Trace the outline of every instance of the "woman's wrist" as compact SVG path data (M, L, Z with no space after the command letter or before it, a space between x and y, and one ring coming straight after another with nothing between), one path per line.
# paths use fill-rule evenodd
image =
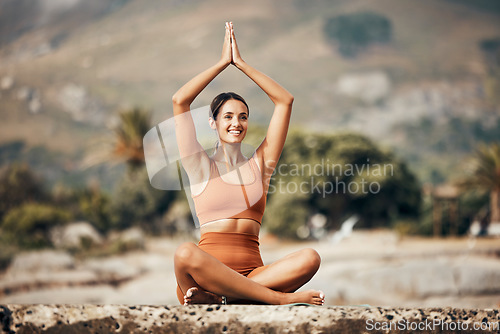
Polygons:
M244 60L242 59L238 60L240 61L236 61L233 63L238 69L242 70L243 68L246 64Z
M220 70L223 70L231 64L231 62L229 61L223 60L225 59L221 59L214 65L220 68L222 69Z

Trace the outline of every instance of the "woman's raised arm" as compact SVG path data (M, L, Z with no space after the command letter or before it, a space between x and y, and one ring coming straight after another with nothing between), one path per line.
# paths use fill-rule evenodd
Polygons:
M266 75L247 64L241 57L236 41L232 23L230 23L231 42L232 52L232 63L258 85L268 96L275 105L274 111L269 125L266 137L257 149L256 153L259 159L261 159L263 170L265 175L269 175L275 167L280 156L285 142L288 131L294 97L284 88L272 79Z
M174 116L178 115L189 110L190 110L190 105L194 100L209 83L228 66L230 65L232 61L230 31L229 24L226 22L226 30L221 58L217 63L193 78L183 86L173 95L172 100L174 108Z
M228 22L226 24L226 31L222 51L221 59L214 65L197 75L184 85L173 95L172 99L177 141L182 164L188 175L192 186L198 184L207 179L207 174L210 170L209 159L203 148L198 141L196 135L196 131L190 111L190 106L193 101L210 82L232 62L231 48L230 29Z

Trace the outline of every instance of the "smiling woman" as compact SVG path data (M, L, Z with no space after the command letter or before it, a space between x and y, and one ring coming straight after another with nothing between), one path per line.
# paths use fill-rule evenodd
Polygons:
M174 260L177 283L177 296L181 304L224 303L259 303L270 304L307 303L319 305L324 304L324 293L316 290L294 292L311 279L319 268L320 258L317 252L311 249L305 249L289 255L269 265L264 265L259 250L259 233L266 202L270 179L283 148L287 133L292 109L293 97L289 92L273 80L244 62L239 53L232 23L226 23L226 30L221 59L213 66L193 78L175 93L172 99L176 126L176 133L182 165L188 176L196 213L200 222L201 238L199 244L184 243L177 249ZM212 102L209 124L218 134L218 144L213 155L209 156L198 142L193 121L190 115L190 105L204 88L229 65L233 65L249 77L267 94L275 106L266 137L250 158L243 155L241 145L247 133L249 113L248 105L242 97L232 92L219 94Z
M212 129L217 130L219 136L226 133L234 137L232 141L235 142L241 141L245 137L248 126L249 109L247 104L241 96L232 92L222 93L215 97L210 106L211 116L209 119L210 125ZM231 142L231 136L224 139L227 139ZM222 117L218 117L220 113Z

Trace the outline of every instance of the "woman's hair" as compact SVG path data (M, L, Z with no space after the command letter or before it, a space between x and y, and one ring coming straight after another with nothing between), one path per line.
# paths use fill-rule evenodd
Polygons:
M245 100L239 95L233 92L223 92L225 93L221 93L214 98L210 105L210 111L211 115L208 115L212 117L215 121L221 109L225 102L232 99L237 100L243 103L246 107L249 113L249 108Z

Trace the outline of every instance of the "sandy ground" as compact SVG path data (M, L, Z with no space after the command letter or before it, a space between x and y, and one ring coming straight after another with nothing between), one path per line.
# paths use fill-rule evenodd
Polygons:
M268 264L292 252L308 247L316 249L322 258L320 270L302 289L314 288L323 290L326 295L326 305L349 305L368 304L374 306L404 307L500 308L500 239L480 239L458 238L443 239L399 237L391 231L355 231L352 235L335 244L328 240L296 243L281 241L269 235L261 235L261 250L264 263ZM0 276L0 303L57 303L134 304L153 305L178 304L175 292L176 283L173 268L173 255L178 245L185 241L197 241L192 239L149 238L144 251L137 251L110 258L76 261L63 267L11 268Z

